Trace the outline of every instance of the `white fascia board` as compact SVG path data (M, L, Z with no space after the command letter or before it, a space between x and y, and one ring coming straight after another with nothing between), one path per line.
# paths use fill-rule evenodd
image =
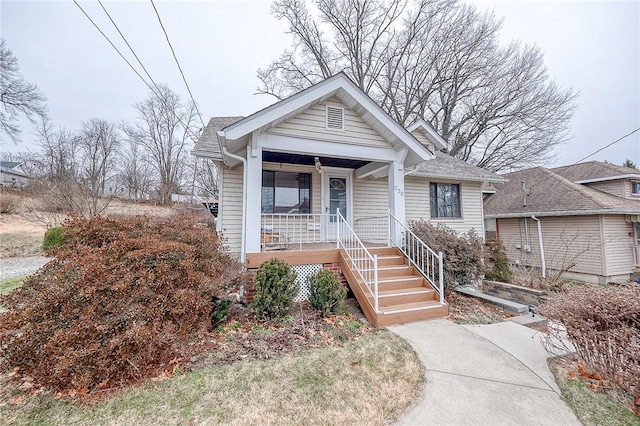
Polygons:
M587 215L627 215L631 214L634 215L638 213L637 211L619 209L611 210L584 210L549 212L525 212L517 213L495 214L489 214L485 213L485 217L490 219L513 218L519 218L535 216L544 217L570 216Z
M323 156L343 158L368 161L378 161L387 163L391 161L403 161L406 151L397 151L391 148L372 147L309 139L271 134L260 134L258 138L258 145L267 150L275 152L292 153L316 156Z
M342 81L334 76L334 78L330 78L301 92L274 104L243 119L225 128L226 139L237 139L274 122L283 117L303 109L318 99L328 95L340 88L344 87Z
M437 150L443 150L446 146L446 141L423 119L419 119L407 128L407 131L412 132L417 129L420 128L431 141L433 143Z
M640 180L640 174L626 174L622 175L612 176L607 177L590 179L575 181L575 183L580 184L596 183L597 182L616 180L627 179L636 179Z

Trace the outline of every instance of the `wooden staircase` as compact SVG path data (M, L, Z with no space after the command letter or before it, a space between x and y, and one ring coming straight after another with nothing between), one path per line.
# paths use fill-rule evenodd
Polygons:
M356 271L353 268L345 252L340 252L340 262L342 271L368 320L377 327L406 323L447 316L448 312L448 304L439 302L439 295L424 277L411 265L406 257L396 247L386 247L382 248L369 248L370 254L378 256L378 282L379 300L378 312L375 312L373 297Z

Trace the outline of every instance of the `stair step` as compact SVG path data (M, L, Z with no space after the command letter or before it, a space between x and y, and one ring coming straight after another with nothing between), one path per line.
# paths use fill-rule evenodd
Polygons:
M437 308L442 306L438 300L430 300L428 301L413 302L387 306L379 308L381 315L387 315L416 311L425 310Z
M368 248L368 250L373 256L373 254L377 254L378 256L385 255L398 255L398 249L395 247L377 247L375 248Z
M380 309L388 306L397 305L414 302L422 302L435 300L438 296L434 290L423 287L413 287L411 288L407 288L392 290L387 290L379 291L379 299L378 301Z
M435 291L422 286L418 287L412 287L403 289L389 290L383 290L379 291L379 297L381 298L398 296L409 295L426 294L431 293L435 293Z

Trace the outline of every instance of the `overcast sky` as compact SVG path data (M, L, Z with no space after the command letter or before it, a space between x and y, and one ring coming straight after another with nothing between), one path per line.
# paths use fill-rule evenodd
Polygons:
M502 36L505 42L514 39L538 45L543 51L550 75L560 84L580 91L577 111L571 123L572 140L558 150L555 165L570 164L626 134L640 127L640 1L501 1L473 0L480 8L493 10L496 16L504 18ZM146 97L148 89L92 25L72 1L35 2L1 0L0 5L0 32L19 61L20 69L26 79L37 84L46 94L51 117L56 124L76 129L80 122L94 117L117 121L135 119L135 111L132 106ZM202 1L196 2L156 1L159 11L205 121L215 115L247 115L274 102L274 98L255 94L259 82L255 72L273 60L291 43L284 22L277 21L269 12L270 1ZM156 82L166 83L186 98L187 92L149 1L103 2ZM592 157L620 164L628 158L640 165L640 131ZM96 1L81 2L87 12L123 52L127 53L126 47ZM23 126L22 143L17 146L4 142L0 149L14 151L35 146L29 126Z

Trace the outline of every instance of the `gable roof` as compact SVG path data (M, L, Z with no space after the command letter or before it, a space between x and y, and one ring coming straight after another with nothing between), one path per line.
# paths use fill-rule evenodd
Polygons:
M574 182L549 169L538 167L528 169L503 175L510 180L494 194L488 197L484 202L485 217L491 218L537 216L554 216L596 214L640 214L640 201L630 200L615 196ZM524 181L525 191L521 189Z
M625 167L603 162L595 161L589 162L581 163L568 166L564 166L550 169L552 171L572 181L579 183L584 183L629 178L636 178L640 179L640 170Z
M194 155L219 160L223 159L220 145L218 139L217 132L243 119L243 116L231 116L229 117L212 117L195 144L194 150L192 152Z
M8 169L12 169L20 165L22 163L10 161L0 161L0 166Z
M334 96L363 119L374 130L393 145L398 150L409 148L406 160L409 166L432 158L432 154L402 126L392 118L366 94L356 86L345 73L341 72L294 95L269 106L222 128L216 129L217 121L209 124L196 144L195 154L202 153L214 153L204 148L217 149L212 142L211 133L216 133L220 144L216 152L222 152L221 146L228 146L228 142L235 141L241 141L255 131L263 131L278 124L318 103L322 102Z
M406 175L410 175L453 181L468 181L485 182L502 183L507 182L505 178L492 172L486 170L453 157L445 153L437 151L435 154L435 160L422 162L416 166L415 171L409 171Z
M424 119L420 118L406 128L411 133L416 130L421 131L433 144L437 151L443 150L446 146L446 142Z

